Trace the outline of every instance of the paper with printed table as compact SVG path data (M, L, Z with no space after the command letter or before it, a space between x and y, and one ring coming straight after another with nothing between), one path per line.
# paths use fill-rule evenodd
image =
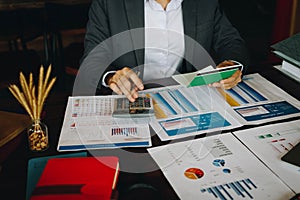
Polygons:
M149 120L154 120L151 118L113 118L112 115L115 99L124 97L124 96L113 95L111 96L85 96L69 97L64 119L58 144L57 151L74 151L90 149L102 149L128 147L143 147L152 145L149 127Z

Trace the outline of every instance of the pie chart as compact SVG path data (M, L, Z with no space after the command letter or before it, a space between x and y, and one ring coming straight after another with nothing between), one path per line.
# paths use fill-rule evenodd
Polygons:
M190 168L186 170L185 170L184 174L187 178L192 179L199 179L204 176L204 173L201 169L197 168Z

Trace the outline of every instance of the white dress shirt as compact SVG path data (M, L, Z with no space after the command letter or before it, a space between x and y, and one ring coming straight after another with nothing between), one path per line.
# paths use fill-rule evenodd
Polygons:
M171 0L164 11L162 5L158 3L154 0L145 0L145 5L144 9L145 17L145 57L144 64L143 81L167 77L169 77L175 73L178 66L182 63L182 59L184 55L184 33L182 13L181 4L183 0ZM115 71L108 71L103 77L102 81L102 85L108 87L104 81L107 74L111 73L115 73Z
M182 0L171 0L164 11L162 5L158 3L154 0L145 0L145 61L143 79L144 81L161 78L168 77L174 74L177 68L181 63L184 55L184 32L181 6Z

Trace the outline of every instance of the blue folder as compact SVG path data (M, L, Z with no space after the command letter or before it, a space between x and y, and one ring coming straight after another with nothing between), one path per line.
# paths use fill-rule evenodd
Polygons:
M76 153L73 153L57 155L41 157L33 158L28 161L27 181L26 188L26 200L30 200L31 193L32 193L45 167L48 160L48 159L53 158L73 157L85 157L87 156L87 152L80 152Z

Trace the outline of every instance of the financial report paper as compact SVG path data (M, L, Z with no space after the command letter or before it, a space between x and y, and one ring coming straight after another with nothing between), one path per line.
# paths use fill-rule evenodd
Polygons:
M85 96L69 97L58 145L58 151L65 151L104 148L135 147L147 147L151 146L150 126L162 141L170 140L210 133L216 134L246 125L259 124L300 116L300 102L284 91L257 73L244 76L243 81L233 88L229 90L223 90L219 88L209 87L207 85L191 87L187 87L180 85L176 85L156 88L140 91L140 94L152 97L155 116L148 118L121 118L117 119L112 116L115 99L126 97L122 95L98 96Z
M58 144L57 151L72 151L90 149L115 148L128 147L138 147L151 146L151 139L149 127L149 121L154 120L151 118L113 118L112 116L114 100L121 97L116 95L110 96L101 96L69 97L62 128Z
M171 143L163 146L148 148L148 151L180 198L184 200L205 199L219 199L223 200L236 199L257 199L284 200L289 199L296 194L286 185L239 141L230 133L226 133L193 140L175 143Z
M300 191L300 167L288 163L281 160L281 157L294 147L300 140L300 120L296 120L294 121L269 125L233 132L234 135L239 139L260 159L290 187L294 192L299 193Z
M151 121L151 125L162 141L198 135L205 133L216 132L233 129L244 125L259 124L300 116L300 102L284 91L257 73L244 76L244 80L235 87L229 90L223 90L219 88L215 88L206 86L186 87L182 86L164 87L150 90L145 92L154 99L154 105L157 120Z

